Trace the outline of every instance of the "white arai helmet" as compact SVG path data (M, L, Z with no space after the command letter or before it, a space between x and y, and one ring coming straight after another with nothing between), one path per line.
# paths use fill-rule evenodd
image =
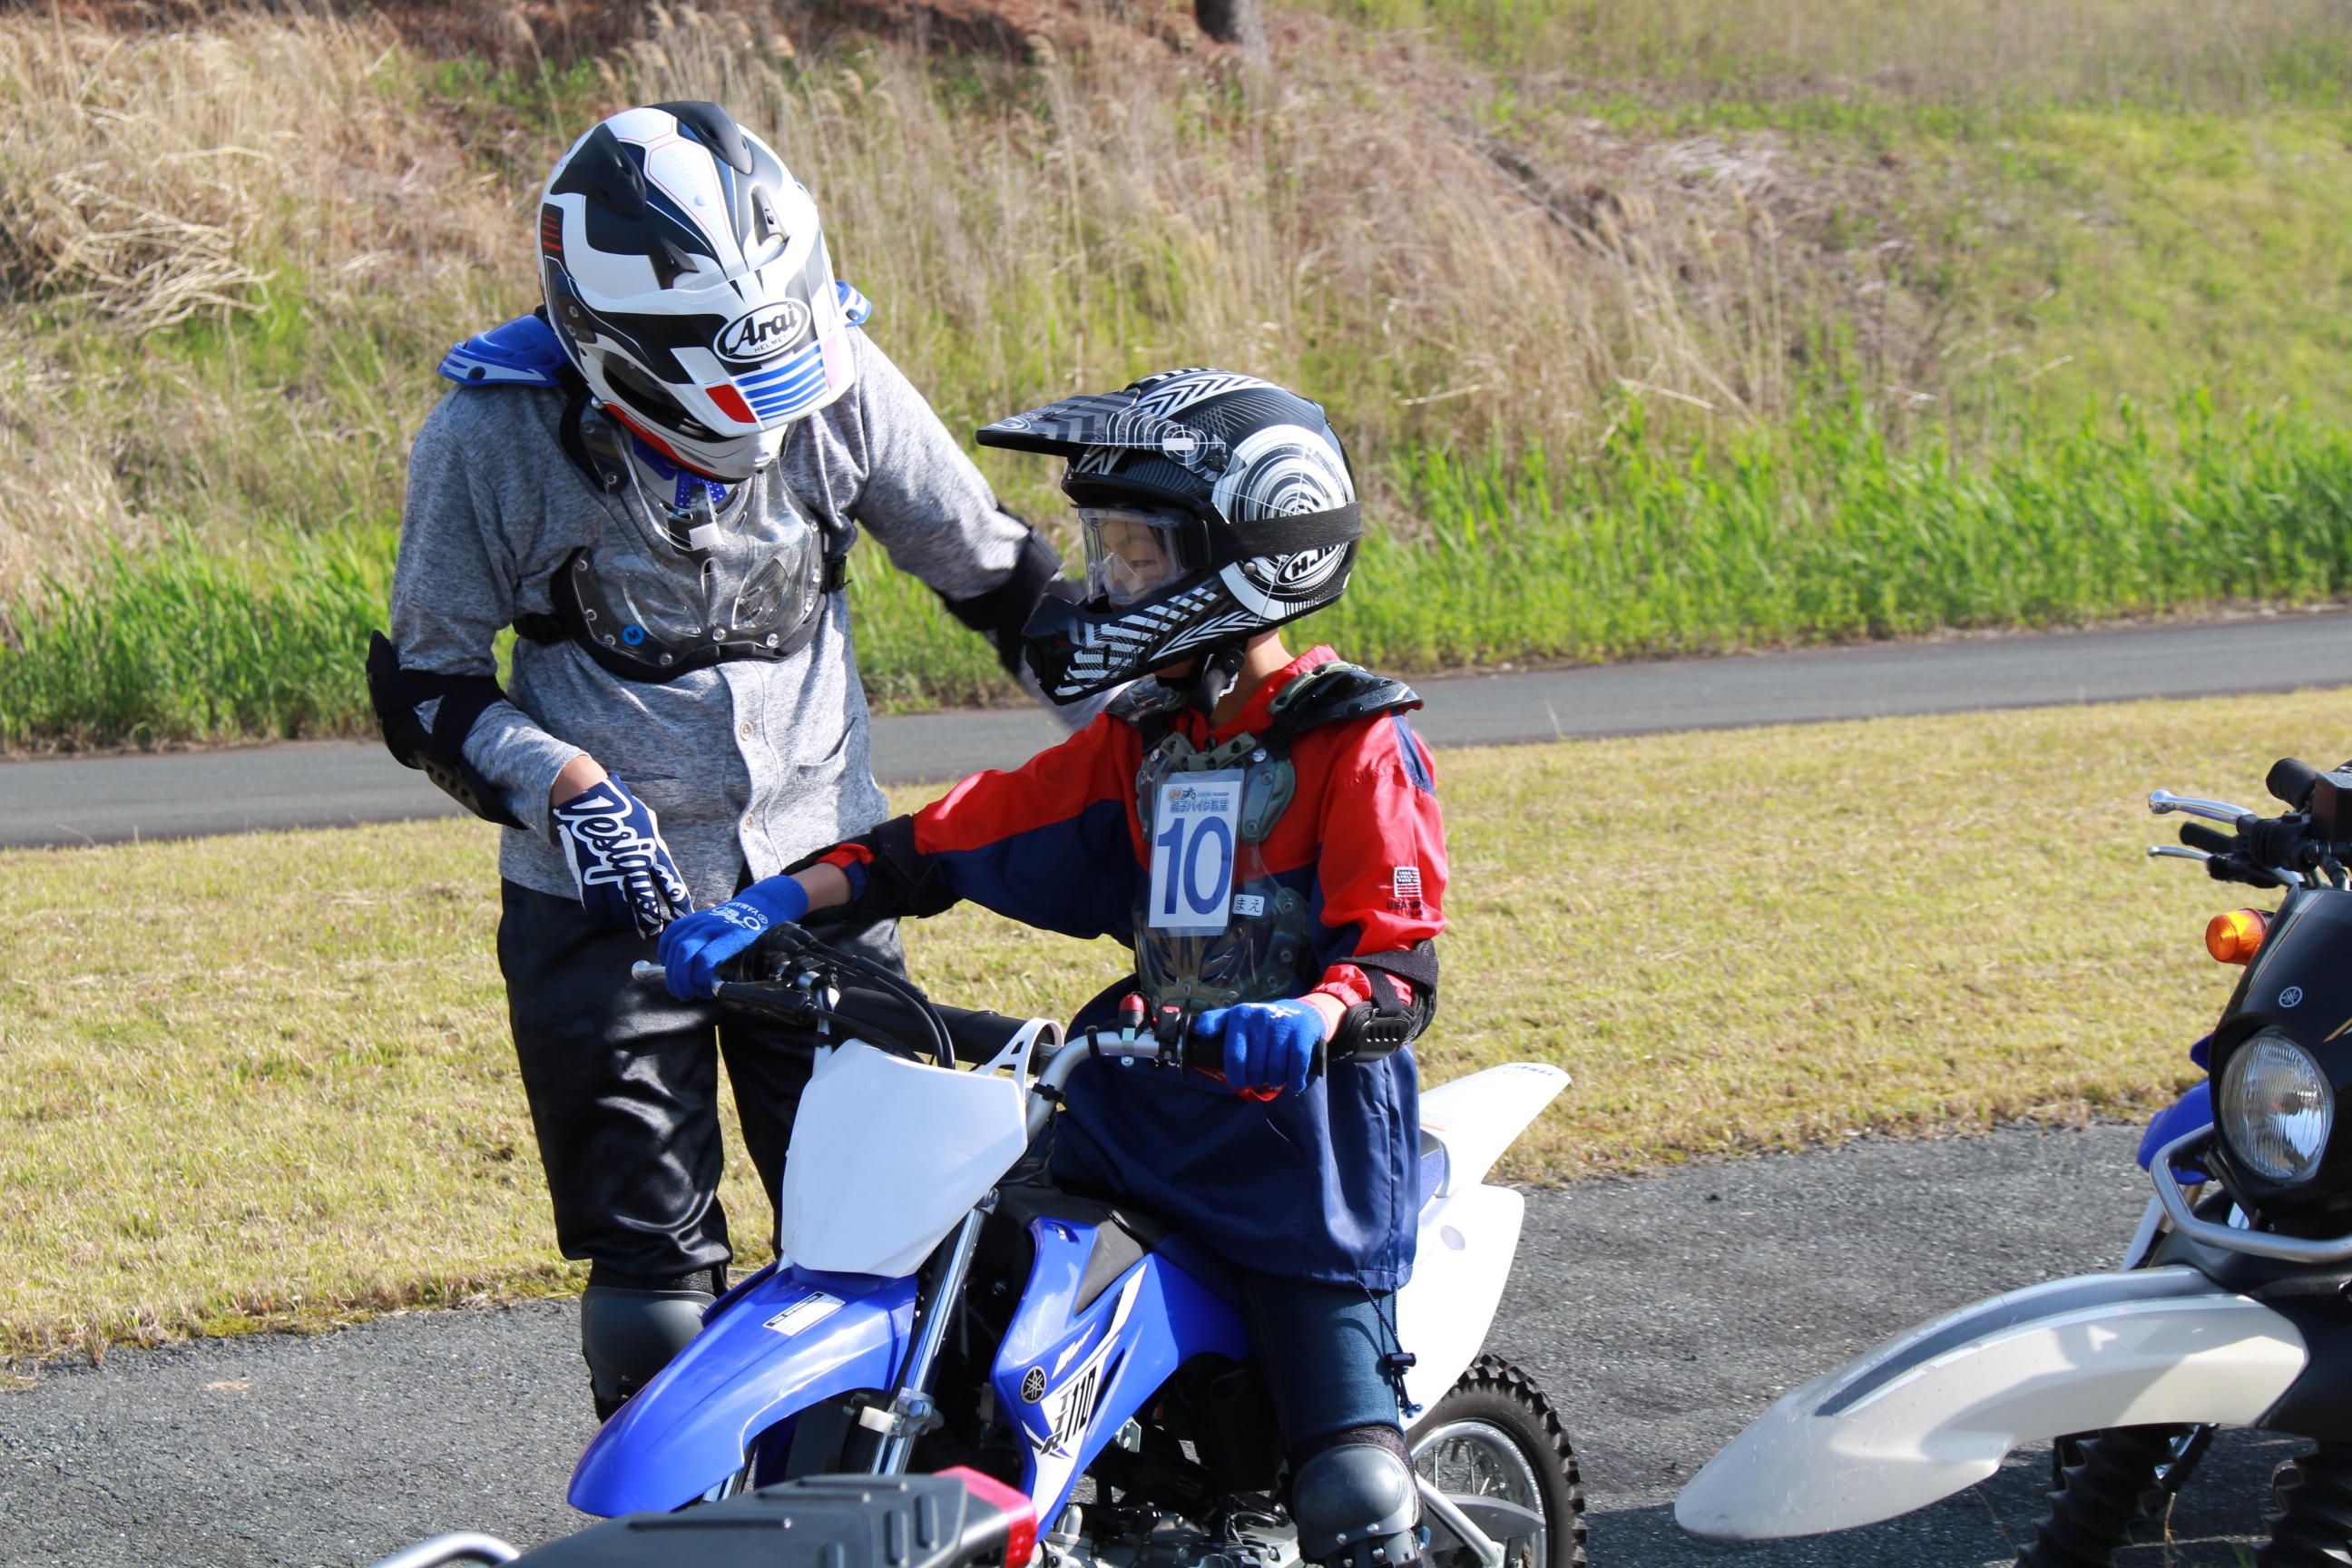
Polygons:
M604 120L576 142L551 173L541 211L541 274L549 321L598 403L642 441L691 471L730 484L747 479L778 455L787 426L829 405L850 387L855 373L843 292L836 288L814 203L770 147L713 103L673 102L628 110Z

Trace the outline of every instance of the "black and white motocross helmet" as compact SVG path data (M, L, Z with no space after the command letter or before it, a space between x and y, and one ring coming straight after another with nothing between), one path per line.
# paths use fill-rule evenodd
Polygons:
M1357 493L1344 448L1318 405L1261 379L1208 369L1180 369L1155 374L1114 393L1071 398L995 422L976 433L982 445L1064 456L1070 459L1062 484L1077 510L1087 551L1087 580L1083 601L1045 597L1024 631L1027 661L1048 697L1066 704L1182 662L1214 658L1265 631L1337 601L1345 591L1361 528Z
M625 110L602 121L571 147L551 174L540 215L541 273L549 321L599 404L641 439L688 469L729 483L747 479L778 454L786 426L835 401L853 384L850 301L836 287L814 203L770 147L713 103L672 102Z

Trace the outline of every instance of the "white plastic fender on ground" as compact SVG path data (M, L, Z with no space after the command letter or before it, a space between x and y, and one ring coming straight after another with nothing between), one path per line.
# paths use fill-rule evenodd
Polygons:
M1486 1069L1428 1090L1421 1096L1422 1126L1446 1147L1447 1174L1439 1194L1420 1215L1413 1272L1396 1300L1400 1343L1416 1358L1404 1381L1408 1400L1426 1409L1435 1404L1475 1358L1486 1336L1514 1262L1524 1215L1524 1198L1512 1189L1479 1184L1496 1159L1570 1080L1559 1068L1520 1062Z
M816 1067L796 1113L779 1202L780 1250L795 1263L816 1270L894 1277L908 1275L1026 1152L1025 1091L1016 1079L988 1069L952 1071L891 1055L858 1041L836 1047ZM1014 1059L1011 1047L1000 1062L1026 1058L1026 1036Z
M1677 1522L1698 1535L1738 1540L1778 1539L1856 1527L1909 1512L1992 1475L2014 1446L2120 1426L2183 1423L2241 1425L2258 1420L2294 1382L2308 1360L2302 1337L2286 1319L2253 1300L2221 1289L2190 1268L2171 1267L2063 1279L1995 1298L1912 1331L1784 1397L1715 1458L1687 1485L1675 1503Z

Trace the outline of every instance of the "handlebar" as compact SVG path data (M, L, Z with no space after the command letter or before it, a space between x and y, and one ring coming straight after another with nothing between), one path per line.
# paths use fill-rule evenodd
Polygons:
M1126 1068L1153 1064L1182 1071L1195 1069L1187 1048L1192 1013L1167 1006L1156 1027L1145 1021L1139 997L1121 1010L1119 1026L1097 1029L1062 1043L1058 1026L1048 1020L1026 1020L936 1005L908 983L853 956L832 949L795 929L799 941L788 947L772 980L715 982L714 1000L803 1027L838 1023L860 1036L914 1050L920 1037L940 1066L951 1068L959 1058L977 1064L992 1060L1026 1028L1044 1030L1032 1052L1039 1092L1031 1103L1032 1121L1049 1112L1069 1074L1085 1059L1108 1059ZM828 966L837 962L864 972L888 988L842 987ZM631 966L631 979L637 984L665 984L667 971L662 963L639 961ZM1323 1049L1318 1047L1317 1066L1326 1065Z
M2308 812L2294 811L2271 819L2230 803L2179 795L2159 788L2147 796L2148 810L2158 816L2181 814L2229 825L2228 834L2193 824L2183 826L2179 836L2188 847L2149 847L2147 857L2186 859L2202 864L2211 878L2263 889L2352 886L2344 863L2352 857L2352 846L2322 837L2326 832ZM2313 788L2323 775L2295 759L2282 759L2270 771L2268 786L2284 798L2299 788Z

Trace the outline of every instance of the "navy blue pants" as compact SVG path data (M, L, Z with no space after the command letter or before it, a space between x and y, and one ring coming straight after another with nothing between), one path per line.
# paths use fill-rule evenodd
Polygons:
M1349 1428L1400 1424L1399 1398L1383 1367L1384 1359L1397 1349L1392 1293L1368 1294L1363 1289L1244 1271L1244 1308L1253 1344L1272 1391L1286 1444L1294 1449L1311 1439Z

